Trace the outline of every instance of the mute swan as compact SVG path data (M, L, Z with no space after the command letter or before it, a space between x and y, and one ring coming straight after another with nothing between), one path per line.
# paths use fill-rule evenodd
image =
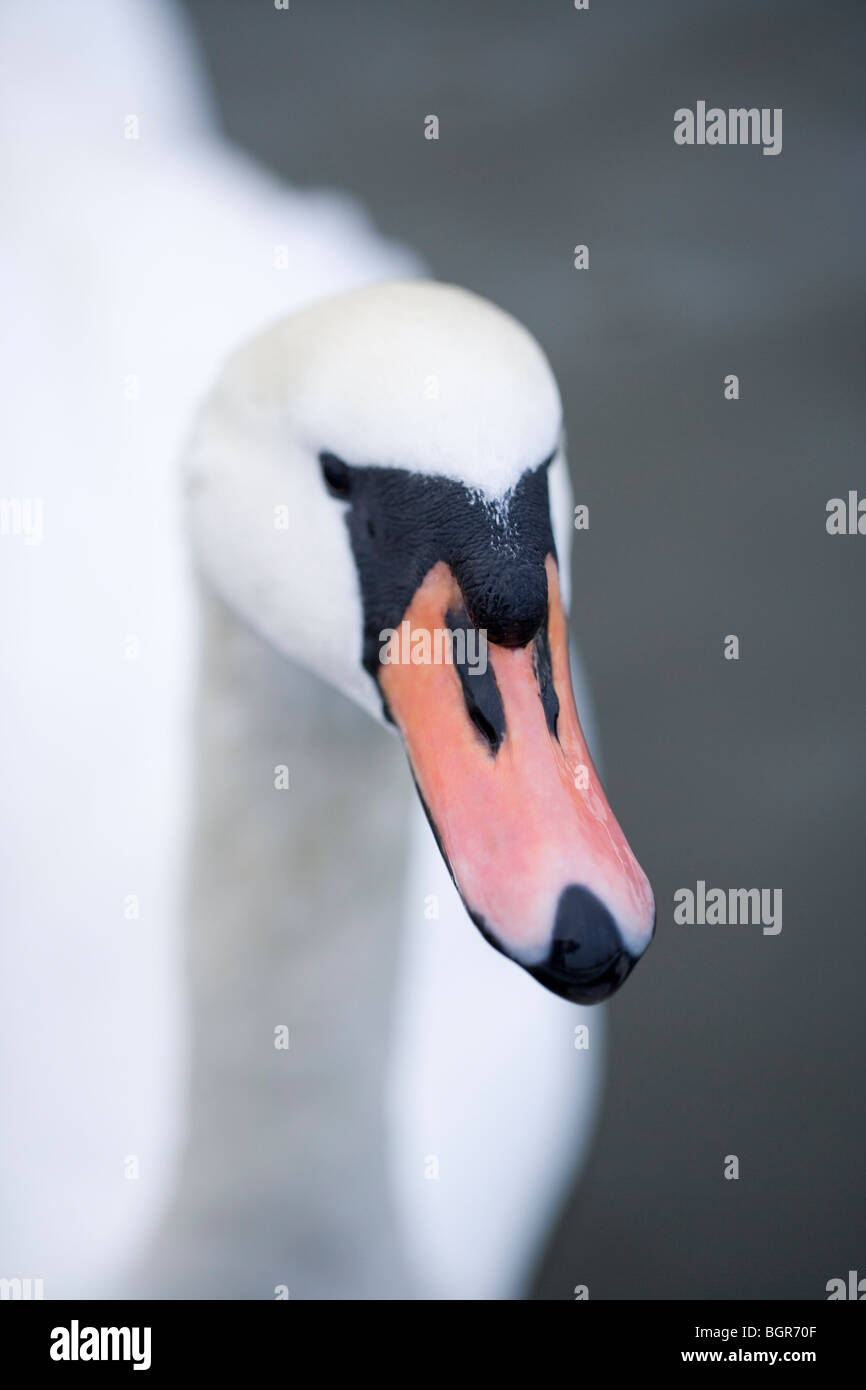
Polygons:
M17 344L2 363L21 405L8 494L45 499L45 546L4 550L13 668L6 673L23 732L13 755L7 884L21 884L6 1003L18 1074L4 1077L17 1139L3 1189L7 1256L54 1292L117 1292L115 1268L133 1238L149 1246L130 1287L152 1295L328 1296L512 1296L524 1286L539 1241L591 1129L599 1077L601 1024L591 1015L589 1050L573 1046L584 1012L538 986L586 1000L615 988L650 939L652 896L603 800L571 708L565 650L570 508L557 390L539 348L509 318L458 289L401 281L330 299L261 333L263 322L350 285L417 272L412 257L377 240L349 206L290 195L202 132L174 90L195 91L180 37L156 7L132 8L145 58L130 76L130 47L99 22L101 68L149 93L137 104L161 135L127 148L80 93L64 137L52 122L58 73L45 63L46 89L24 92L35 114L27 148L7 156L15 211L5 231L3 268L40 327L32 346L51 355L53 412L40 411L41 381ZM189 510L202 587L195 838L186 913L192 1062L182 1103L175 1091L184 1010L176 995L187 738L182 721L194 642L174 467L196 403L230 351L256 331L209 396L189 451ZM373 675L370 644L407 614L416 627L472 620L490 631L492 678L395 664ZM498 955L471 926L392 746L373 726L387 710L404 736L416 780L468 908ZM67 212L56 275L43 276L46 187ZM285 661L287 655L360 705L359 713ZM409 815L410 858L402 912L401 828ZM44 796L36 769L63 768L56 796ZM567 941L593 942L591 969L578 969ZM63 53L63 19L52 11L43 37ZM48 657L69 673L61 692L51 686ZM186 1138L165 1125L164 1113L184 1114ZM52 876L45 873L40 838L53 846ZM290 781L285 795L273 783L283 763ZM156 1239L147 1234L172 1189ZM22 9L14 33L34 38ZM46 178L32 187L34 149ZM272 253L289 247L288 277ZM76 1246L91 1237L86 1269Z
M429 818L471 915L489 941L555 993L587 1003L613 992L646 946L654 924L653 897L604 800L580 734L570 690L564 610L554 555L567 556L571 515L557 389L539 348L512 319L464 290L408 280L351 291L287 318L236 353L200 412L186 463L191 533L203 581L204 645L199 709L197 831L189 905L196 1020L190 1130L178 1187L148 1264L154 1287L175 1292L236 1290L238 1250L260 1289L285 1286L296 1296L502 1295L519 1289L566 1164L574 1119L584 1122L590 1078L575 1062L573 1012L480 944L439 873L416 872L406 915L418 942L401 980L414 1002L394 1028L388 1003L397 941L378 890L345 855L347 826L332 801L351 797L365 822L379 751L339 789L346 754L336 710L295 732L298 694L277 655L310 669L378 720L398 725ZM265 1047L261 964L282 970L281 1008L291 1035L280 1128L250 1108L244 1094L252 1052ZM489 636L486 673L446 663L380 662L382 637L405 617L416 634L472 622ZM316 862L297 862L288 848L309 812L343 877L329 899ZM260 1159L264 1123L279 1177L266 1201L252 1175L269 1176ZM297 807L292 821L272 779L285 766ZM391 1125L385 1124L388 1050L404 1063L391 1083ZM448 920L424 918L424 902L442 900ZM412 1037L417 1009L427 1036ZM312 736L316 758L300 753Z

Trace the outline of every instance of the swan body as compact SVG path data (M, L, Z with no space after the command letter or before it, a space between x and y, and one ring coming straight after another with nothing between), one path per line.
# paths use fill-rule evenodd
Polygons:
M179 466L199 401L236 345L284 312L349 286L420 269L416 258L375 234L361 211L342 195L291 191L217 138L198 60L175 7L90 0L72 9L10 1L0 13L1 274L6 314L0 361L12 409L0 421L4 497L43 500L43 543L29 546L13 534L0 543L0 610L4 627L0 674L10 738L3 753L6 785L0 841L4 899L0 1007L2 1071L0 1221L5 1266L43 1278L46 1296L116 1294L123 1266L146 1237L166 1200L181 1139L188 1010L183 1000L181 899L185 874L195 679L196 615L184 526ZM125 117L140 115L140 139L125 139ZM291 271L278 268L275 247L291 245Z
M556 385L529 334L466 292L407 281L422 269L410 254L383 241L345 199L290 192L214 138L196 65L172 13L154 5L128 6L131 31L93 0L94 70L112 74L112 100L88 102L92 83L64 74L64 26L83 19L15 4L5 14L7 65L23 75L0 110L4 131L22 119L29 136L2 147L7 194L0 268L20 331L2 346L2 368L19 408L3 419L6 495L44 500L44 544L2 546L5 692L13 726L2 872L9 907L2 992L6 1142L0 1214L10 1272L44 1277L47 1296L116 1292L125 1265L129 1290L151 1296L391 1296L510 1297L524 1289L545 1232L592 1131L603 1051L603 1019L545 991L524 969L542 969L543 944L503 937L497 954L473 928L415 795L380 690L363 663L365 595L347 533L346 508L323 487L319 452L458 486L501 519L524 472L546 461L562 603L568 605L569 496ZM386 331L377 347L377 320L398 333L403 376L395 377ZM140 107L142 139L124 143L123 115ZM36 41L45 60L42 90L27 57ZM274 789L275 766L289 768L289 792ZM283 1057L272 1043L282 1025L292 1041ZM576 1028L588 1021L590 1048L575 1048ZM59 244L50 234L58 206L65 216ZM177 465L186 456L186 517Z
M329 1188L350 1194L350 1211L340 1221L340 1246L361 1252L340 1261L347 1290L416 1292L419 1296L512 1297L522 1289L571 1167L583 1152L596 1102L603 1034L597 1017L591 1024L592 1050L577 1050L574 1039L587 1014L551 996L497 955L475 934L423 816L415 814L408 835L409 869L402 892L389 898L395 875L386 869L364 890L361 864L344 862L345 840L329 835L350 895L371 894L381 918L359 944L345 905L318 914L312 930L329 964L327 984L318 986L349 1029L341 1047L332 1012L315 1008L307 1039L310 1066L337 1070L347 1096L367 1096L364 1121L352 1111L351 1133L371 1133L391 1198L377 1209L351 1153ZM538 348L513 321L463 290L401 281L338 296L265 332L234 356L204 404L187 455L192 539L208 588L218 592L223 647L232 606L271 651L281 650L354 700L367 716L382 724L382 702L361 661L362 610L342 512L322 485L310 440L388 462L411 459L411 448L384 439L383 419L395 440L416 442L416 464L454 474L464 463L460 444L470 439L467 482L484 506L484 488L506 496L527 460L547 452L560 427L558 396ZM286 761L296 743L286 709L273 711L273 682L250 680L254 663L245 657L232 674L232 703L254 711L255 746L216 757L219 764L254 770L254 786L242 794L225 785L207 790L205 805L222 807L223 831L210 830L202 856L207 878L194 893L211 970L215 964L214 925L230 900L225 938L253 961L259 954L232 902L232 884L250 882L249 847L233 860L238 801L256 807L250 818L261 837L265 805L283 822L282 808L262 781L262 770ZM487 461L471 439L479 385L477 327L503 361L505 398L516 381L524 388L497 440L486 432ZM276 862L267 865L269 929L290 962L300 957L286 937L298 906L298 872L286 854L291 835L285 823L269 835ZM354 781L343 743L335 750L325 729L320 760L336 768L340 796L357 797L369 835L388 813L371 805L371 778L381 794L384 747L373 741L375 770ZM357 1054L357 1007L384 1011L378 1061ZM552 477L559 547L567 555L571 507L561 451ZM431 432L422 386L432 362L452 417ZM390 367L383 387L365 344L398 332L399 374ZM398 1276L370 1268L369 1250L403 1251L405 1266ZM289 1281L300 1297L317 1293L306 1264ZM188 1189L199 1183L205 1159L198 1152L188 1160ZM216 671L208 666L204 689L220 709ZM332 1116L319 1163L334 1161ZM289 1280L278 1247L271 1267L277 1283ZM301 769L296 792L305 807L313 792ZM170 1262L168 1235L152 1261L162 1269ZM321 1228L328 1220L307 1195L305 1209ZM278 507L289 514L289 530L273 525ZM235 958L216 973L229 978L240 966ZM386 927L391 913L403 919L399 934ZM366 726L354 739L369 744L375 733ZM330 1297L345 1288L331 1270ZM435 347L439 321L450 342ZM314 892L320 904L329 890L320 882ZM533 369L541 388L535 398L530 387ZM246 1129L259 1142L261 1124Z

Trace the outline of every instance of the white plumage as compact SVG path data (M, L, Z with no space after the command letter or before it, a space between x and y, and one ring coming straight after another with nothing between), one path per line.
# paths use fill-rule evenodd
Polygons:
M602 1045L600 1013L590 1015L591 1050L573 1048L574 1028L588 1016L547 994L478 938L451 886L392 741L356 710L298 673L205 597L204 688L192 719L196 618L182 518L179 463L197 407L230 352L279 316L354 285L417 273L415 258L378 237L354 205L335 195L293 193L215 139L195 59L175 15L155 4L88 3L69 10L13 2L2 12L2 278L8 317L0 362L12 406L2 416L3 497L43 501L43 542L12 534L0 541L7 766L1 837L5 956L0 990L3 1068L2 1276L43 1277L47 1296L130 1290L271 1297L284 1276L298 1295L502 1297L519 1291L592 1125ZM215 818L199 832L201 899L181 909L194 735ZM293 805L259 794L280 746L295 749ZM567 482L554 498L561 556L567 555ZM273 1026L291 1027L294 1051L274 1059ZM411 814L409 870L392 855ZM184 954L191 970L190 1002L181 989ZM429 896L439 898L439 920L424 915ZM193 1062L182 1085L192 1020ZM340 958L329 930L339 920Z

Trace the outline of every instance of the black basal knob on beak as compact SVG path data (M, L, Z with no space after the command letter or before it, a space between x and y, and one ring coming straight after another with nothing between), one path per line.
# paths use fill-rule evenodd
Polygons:
M487 564L480 572L469 566L458 568L457 573L467 611L474 626L485 631L489 642L509 649L526 646L546 622L548 600L547 581L543 560L532 558L515 559L507 556L487 556Z

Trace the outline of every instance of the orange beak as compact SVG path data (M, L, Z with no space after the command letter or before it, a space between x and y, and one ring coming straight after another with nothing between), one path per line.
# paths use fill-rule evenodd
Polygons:
M547 623L526 646L510 648L491 643L470 623L457 580L444 561L433 566L415 593L401 625L380 656L378 679L387 709L402 734L418 789L444 856L469 915L492 944L558 994L578 1003L598 1002L619 987L649 943L656 923L653 893L610 808L586 748L571 686L566 622L554 559L546 561L548 594Z

